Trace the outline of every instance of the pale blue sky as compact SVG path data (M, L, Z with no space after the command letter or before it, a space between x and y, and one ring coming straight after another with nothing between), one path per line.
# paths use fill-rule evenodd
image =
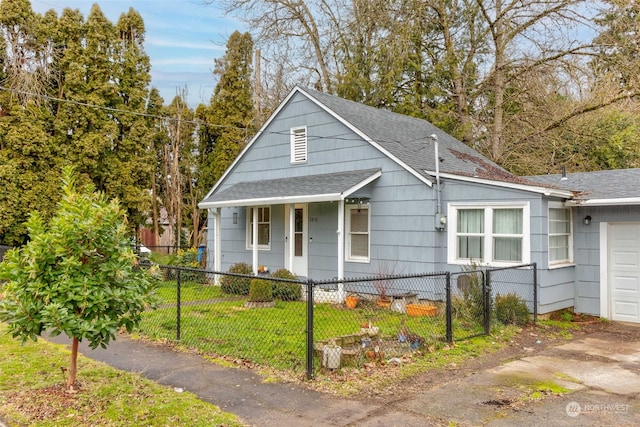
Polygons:
M86 19L92 5L97 3L107 18L115 24L121 14L132 7L139 12L145 22L146 34L145 49L151 60L152 85L158 88L167 105L176 95L178 90L187 87L189 105L193 107L200 103L208 104L216 81L213 74L214 59L224 55L226 40L234 30L246 31L240 22L231 17L226 17L220 7L205 4L202 0L31 0L32 9L41 14L52 8L59 14L66 7L79 9Z

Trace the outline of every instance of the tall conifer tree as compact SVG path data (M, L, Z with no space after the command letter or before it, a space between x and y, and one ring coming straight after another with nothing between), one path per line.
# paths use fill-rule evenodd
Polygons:
M225 55L221 58L216 60L214 72L219 77L219 81L215 88L210 104L205 116L208 127L201 135L200 150L206 154L200 167L200 180L201 188L210 188L231 164L243 148L251 134L254 119L252 75L253 42L249 33L242 34L236 30L229 38Z

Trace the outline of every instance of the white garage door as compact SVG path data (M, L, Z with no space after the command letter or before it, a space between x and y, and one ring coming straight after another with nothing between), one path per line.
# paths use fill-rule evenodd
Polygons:
M609 259L610 311L612 320L640 323L640 224L611 224L609 230Z

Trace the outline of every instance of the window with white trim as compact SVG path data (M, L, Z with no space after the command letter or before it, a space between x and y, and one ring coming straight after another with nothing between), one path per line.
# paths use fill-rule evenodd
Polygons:
M516 204L490 204L486 205L464 204L449 204L448 262L452 264L459 264L478 263L484 265L509 265L530 263L530 247L529 206L527 202Z
M369 208L357 205L346 205L346 219L345 223L346 233L346 257L347 261L364 262L369 262L370 234L370 223Z
M549 203L548 225L549 229L548 233L549 237L549 265L573 263L573 245L571 209L564 206L560 203Z
M270 228L271 212L270 207L267 206L263 207L247 208L247 222L246 245L248 249L253 249L253 213L254 209L257 209L258 215L258 249L266 250L270 249L271 227Z
M303 163L307 163L307 130L306 126L301 127L291 128L291 138L290 142L291 150L291 164Z

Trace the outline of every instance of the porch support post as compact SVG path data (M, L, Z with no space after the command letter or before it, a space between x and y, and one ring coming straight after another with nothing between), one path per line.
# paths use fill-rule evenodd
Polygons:
M345 217L344 200L341 199L338 203L338 228L337 232L338 242L337 254L338 258L338 279L344 279L344 246L344 231ZM338 285L338 289L341 300L344 301L346 295L344 289L344 285L340 282Z
M253 206L253 224L252 228L253 244L252 256L253 272L254 276L258 274L258 208Z
M288 232L289 238L286 247L288 251L287 255L288 259L288 264L289 270L293 272L293 268L295 237L295 204L288 204L289 228Z
M221 271L222 248L221 247L221 208L216 208L214 214L214 271L218 272Z

